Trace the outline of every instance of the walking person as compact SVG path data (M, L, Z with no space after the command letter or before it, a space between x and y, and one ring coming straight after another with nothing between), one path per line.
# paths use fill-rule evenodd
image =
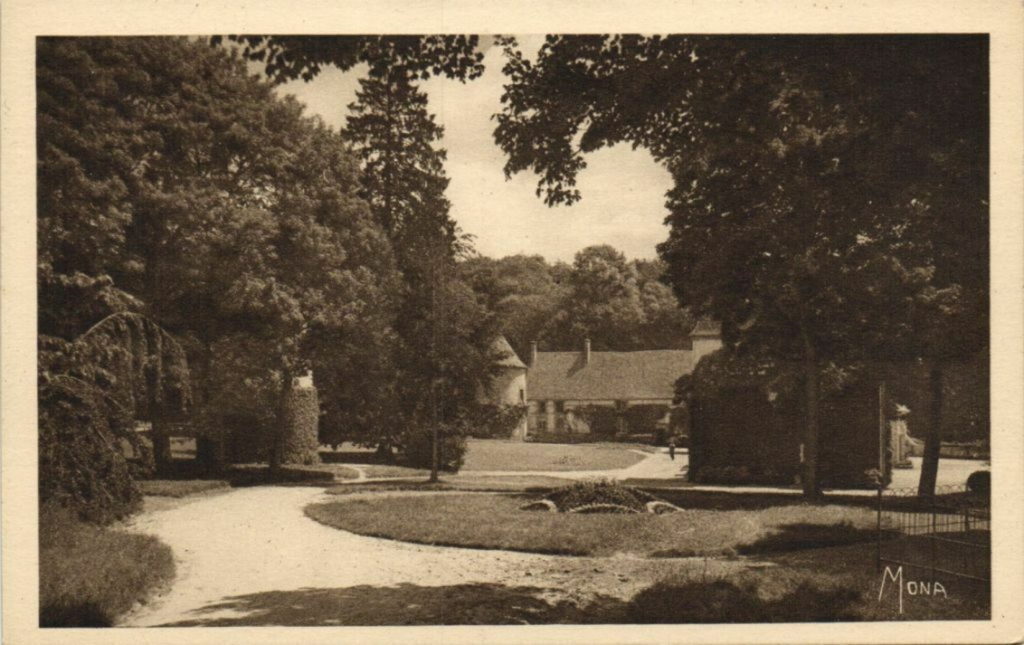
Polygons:
M669 438L668 443L669 452L670 456L670 459L674 461L676 444L674 438Z

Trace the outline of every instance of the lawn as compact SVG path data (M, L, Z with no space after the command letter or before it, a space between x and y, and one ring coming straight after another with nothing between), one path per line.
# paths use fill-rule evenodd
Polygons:
M603 443L585 444L554 444L530 443L502 440L468 439L468 449L462 471L563 471L586 470L609 470L625 468L643 460L645 456L632 451L633 446L629 444Z
M874 539L874 515L867 509L850 507L794 505L748 510L725 511L694 509L664 515L570 514L518 510L532 496L460 493L420 494L386 497L357 497L307 506L306 515L324 524L361 534L420 543L585 556L607 556L621 554L670 557L783 551L818 544L840 544Z
M119 616L147 597L174 576L175 568L171 549L154 537L80 523L67 512L53 509L41 512L39 565L40 581L40 625L46 627L91 627L112 626Z
M834 547L809 549L767 555L757 558L770 566L759 566L736 574L669 578L640 592L623 607L613 609L619 622L628 623L808 622L914 620L988 620L991 613L988 589L973 583L951 580L944 582L949 595L932 596L904 594L902 612L898 592L889 584L880 601L881 574L874 567L874 544L861 543Z

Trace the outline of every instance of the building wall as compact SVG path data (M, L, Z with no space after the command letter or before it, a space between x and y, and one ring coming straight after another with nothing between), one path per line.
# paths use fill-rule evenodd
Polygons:
M611 399L593 400L567 400L563 401L545 400L528 400L528 413L527 417L529 433L550 433L587 434L592 431L587 422L580 416L574 414L574 410L584 407L593 406L613 408L620 404L625 407L647 404L664 405L668 406L672 405L671 399L657 400L633 400L621 402Z
M526 403L526 368L505 367L493 380L487 398L487 402L497 405L521 405ZM511 438L521 440L525 439L528 427L527 418L524 417L512 433Z
M519 405L526 402L526 370L522 368L503 368L501 373L496 376L492 382L489 402L500 405Z

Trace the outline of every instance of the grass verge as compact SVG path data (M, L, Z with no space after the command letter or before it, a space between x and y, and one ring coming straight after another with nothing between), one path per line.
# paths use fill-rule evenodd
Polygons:
M40 518L40 627L101 627L113 625L117 618L138 602L144 601L152 592L173 578L175 567L170 548L153 537L81 523L70 513L61 509L43 509Z
M359 497L307 506L306 515L324 524L360 534L428 544L585 556L607 556L619 553L660 557L679 557L774 552L809 546L808 533L817 538L827 533L832 544L871 540L874 516L869 510L851 507L795 505L743 511L718 511L694 509L663 515L566 514L518 510L528 498L520 495L439 495Z
M140 480L138 483L143 495L179 498L216 490L224 490L230 488L230 483L225 480L209 480L199 479L195 480L153 479L151 480Z

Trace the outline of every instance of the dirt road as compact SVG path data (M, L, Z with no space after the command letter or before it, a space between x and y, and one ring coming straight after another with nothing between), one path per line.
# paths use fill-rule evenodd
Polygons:
M179 571L169 591L125 617L122 626L187 625L354 625L471 622L538 622L549 620L553 605L563 607L558 616L567 616L565 609L596 601L621 602L665 575L688 572L723 571L745 566L739 562L704 561L699 559L580 558L427 546L360 536L319 524L303 515L303 506L321 499L322 489L306 487L253 487L196 499L180 506L140 515L129 528L158 536L173 549Z

